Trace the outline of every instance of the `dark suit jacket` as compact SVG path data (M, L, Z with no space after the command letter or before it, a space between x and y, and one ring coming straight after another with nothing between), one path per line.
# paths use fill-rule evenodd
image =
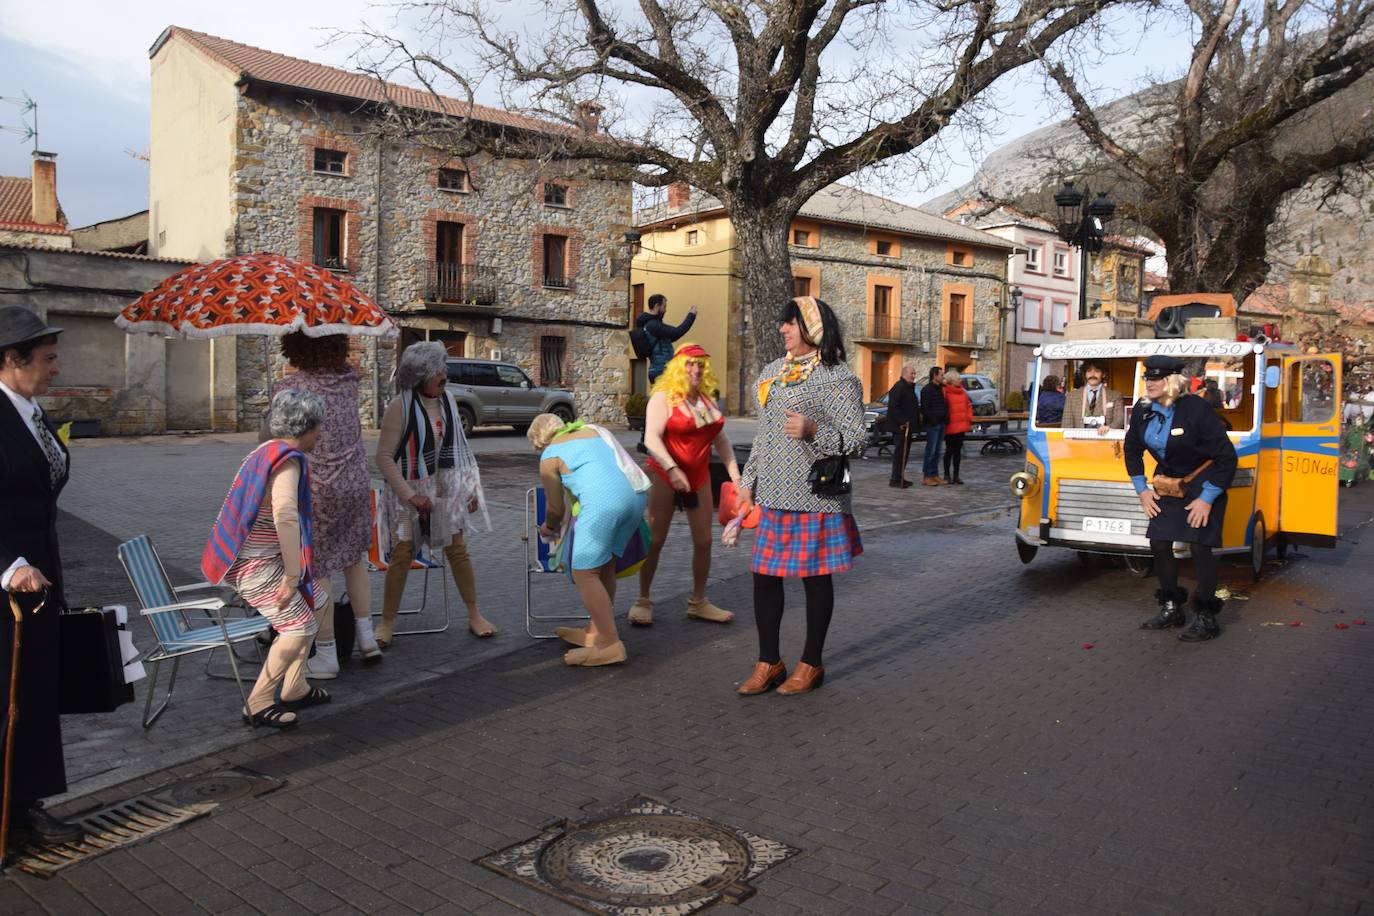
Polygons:
M917 424L920 410L914 385L900 377L888 393L887 425L889 430L898 431L904 424L913 429Z
M66 791L58 702L61 682L59 611L64 605L61 564L57 535L57 499L68 478L65 473L55 487L50 484L48 459L7 396L0 392L0 573L21 555L53 582L45 607L38 614L30 613L39 596L15 594L24 613L20 662L20 706L16 724L12 790L14 809L21 811L35 800ZM14 622L6 595L0 618L0 697L8 693ZM0 702L0 723L5 717L7 702Z
M1116 429L1124 429L1124 421L1131 405L1123 402L1121 394L1107 387L1098 393L1103 402L1098 405L1098 414L1104 416L1106 426ZM1083 414L1086 386L1066 393L1061 427L1065 429L1084 427Z
M1203 482L1209 482L1224 491L1231 487L1237 464L1236 450L1228 437L1225 425L1212 407L1196 395L1184 394L1175 403L1175 412L1164 458L1156 471L1170 477L1186 477L1210 458L1213 463L1191 483L1187 491L1190 499L1201 491ZM1161 422L1150 417L1153 412L1149 402L1143 398L1133 408L1130 426L1123 441L1124 460L1128 474L1133 476L1145 474L1143 458L1146 448L1143 436L1147 424Z

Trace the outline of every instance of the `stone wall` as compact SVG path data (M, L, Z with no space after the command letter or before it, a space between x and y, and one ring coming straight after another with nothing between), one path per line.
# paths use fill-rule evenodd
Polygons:
M187 263L132 255L114 255L65 250L37 250L0 245L0 305L18 304L37 309L50 323L64 329L59 341L59 375L42 405L57 421L94 421L103 435L139 435L165 432L168 394L165 374L167 342L160 335L126 333L113 323L122 308Z
M628 387L626 276L611 276L611 266L621 262L621 239L629 224L631 203L628 184L585 180L528 164L484 158L452 163L412 143L378 139L375 122L361 113L303 105L292 98L254 91L241 97L232 184L236 217L232 251L278 251L307 260L313 256L313 208L344 210L347 276L397 318L409 339L467 334L464 356L487 357L493 349L539 380L539 337L566 337L564 385L572 389L579 411L590 419L611 420L622 416L619 405ZM441 221L463 224L463 260L487 271L497 289L495 307L476 308L428 302L428 269L435 256L435 226ZM239 350L240 427L254 428L266 404L262 347L244 346ZM375 422L371 379L380 379L381 398L375 409L384 407L395 357L394 344L385 343L358 353L364 387L363 422ZM570 289L547 289L542 282L542 236L550 232L568 237ZM340 151L346 156L343 174L320 174L312 168L315 147ZM464 168L470 175L470 191L441 190L436 179L440 167ZM568 207L545 205L542 183L557 178L569 185ZM493 333L493 318L501 318L500 333ZM278 358L271 373L283 371Z

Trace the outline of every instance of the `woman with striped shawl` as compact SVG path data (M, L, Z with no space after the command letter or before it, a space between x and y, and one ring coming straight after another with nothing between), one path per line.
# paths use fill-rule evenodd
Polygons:
M315 584L311 576L312 520L308 461L306 457L318 440L326 408L321 397L311 392L286 390L273 397L269 419L271 438L246 457L234 480L204 550L201 565L208 582L227 582L270 622L277 634L242 714L245 724L285 729L297 725L297 710L330 701L329 693L306 682L304 666L317 627L314 608Z
M442 550L468 614L469 633L478 638L494 637L496 630L479 612L473 567L463 538L470 516L481 515L487 529L491 528L476 460L465 437L456 404L445 388L447 380L447 352L438 341L413 344L402 353L396 372L397 395L385 409L376 452L377 467L389 486L382 507L386 529L394 539L383 586L383 619L375 632L378 646L387 649L418 540Z

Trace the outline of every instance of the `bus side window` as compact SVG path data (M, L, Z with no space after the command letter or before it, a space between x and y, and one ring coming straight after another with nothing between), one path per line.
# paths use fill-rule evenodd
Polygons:
M1302 423L1333 423L1335 410L1334 387L1335 374L1332 362L1324 359L1310 359L1302 361L1303 372Z
M1303 397L1302 384L1302 362L1296 361L1290 364L1288 383L1286 387L1287 409L1286 420L1290 422L1302 422L1302 401Z
M1260 395L1263 399L1263 415L1262 422L1267 423L1277 423L1280 419L1281 388L1267 388L1264 384L1262 379L1259 384Z

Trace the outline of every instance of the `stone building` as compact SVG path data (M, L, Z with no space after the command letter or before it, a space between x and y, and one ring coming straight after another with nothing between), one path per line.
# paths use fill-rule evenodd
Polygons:
M613 267L630 223L629 183L583 179L559 168L484 157L453 161L384 130L379 106L387 101L431 113L466 112L483 130L548 131L559 127L502 111L468 104L173 26L152 47L149 233L151 253L201 260L257 251L277 252L339 270L391 312L403 329L401 347L416 339L440 339L453 355L503 359L521 365L538 383L571 388L581 415L602 420L615 417L628 384L626 277ZM272 375L282 371L275 344L262 338L224 338L204 343L206 366L227 361L236 366L236 428L255 428L264 410ZM388 397L396 345L369 339L359 347L364 420L376 422Z
M0 176L0 243L27 246L61 249L73 248L72 236L57 196L56 179L56 153L35 151L32 156L32 172L29 178Z
M1119 236L1108 236L1105 240L1103 250L1090 258L1090 269L1088 287L1089 317L1103 316L1121 318L1135 318L1145 314L1142 309L1143 287L1146 261L1154 252L1139 241Z
M1078 314L1080 251L1059 239L1055 226L1049 221L1009 206L976 199L963 201L945 212L945 217L1004 239L1014 246L1008 266L1008 285L1021 294L1009 296L1009 307L1004 316L1002 361L1006 378L1004 394L1027 391L1032 382L1037 385L1048 375L1064 375L1068 363L1047 361L1040 365L1037 379L1035 350L1045 344L1064 341L1066 324Z
M232 375L207 384L194 357L204 342L166 339L153 334L125 334L113 321L123 307L176 271L188 266L188 262L125 254L0 243L0 305L19 304L37 309L50 324L64 329L59 342L60 374L42 405L59 421L76 420L75 435L145 435L180 429L203 429L212 425L213 391L232 392Z
M866 399L875 400L887 392L908 360L998 376L998 315L1005 302L1007 258L1013 244L986 233L842 184L825 187L802 207L788 235L795 292L822 298L834 308L847 338L851 367L863 382ZM719 200L679 185L670 188L665 204L637 213L641 249L632 262L632 298L637 311L654 292L669 296L668 321L676 323L688 305L698 304L700 312L690 338L710 350L729 411L752 410L747 393L753 380L740 378L740 342L744 333L739 259L728 215Z

